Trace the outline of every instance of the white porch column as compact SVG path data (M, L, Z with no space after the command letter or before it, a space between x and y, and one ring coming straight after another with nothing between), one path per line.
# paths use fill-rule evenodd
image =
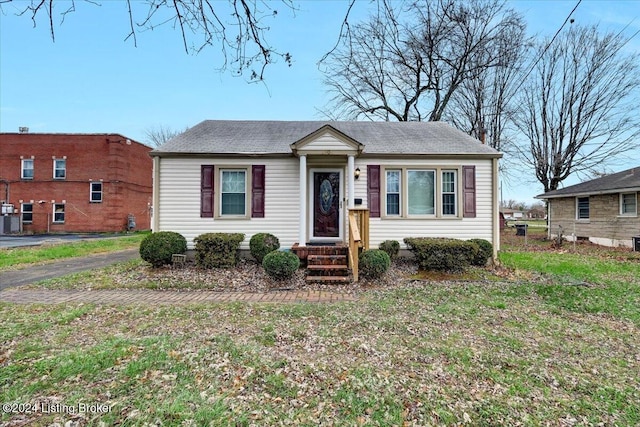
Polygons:
M299 246L306 246L306 235L307 203L306 197L307 187L307 168L306 155L300 155L299 160L299 241L298 239Z
M355 177L354 158L353 154L348 156L347 171L348 195L348 204L347 202L348 209L353 209L355 206L354 196L355 188L355 181L354 183Z

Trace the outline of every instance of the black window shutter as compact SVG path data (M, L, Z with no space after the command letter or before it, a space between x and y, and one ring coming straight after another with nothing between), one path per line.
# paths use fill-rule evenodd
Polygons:
M380 165L367 165L367 189L368 205L369 209L370 217L379 218L380 216Z
M265 165L252 165L252 205L251 218L265 218Z
M463 188L464 204L463 217L476 217L476 185L475 166L463 166Z
M200 216L204 218L212 218L214 215L214 165L201 165L201 201Z

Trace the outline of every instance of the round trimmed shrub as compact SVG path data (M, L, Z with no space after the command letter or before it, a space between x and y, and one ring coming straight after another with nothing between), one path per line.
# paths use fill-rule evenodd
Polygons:
M185 254L187 249L187 243L185 238L180 234L176 232L166 231L163 231L150 234L141 241L139 252L141 257L144 261L148 262L155 268L172 263L172 254Z
M300 261L297 255L292 252L278 251L273 251L264 256L262 263L262 265L268 275L275 280L283 280L291 278L300 265Z
M397 257L399 252L400 246L399 242L394 240L388 240L381 242L378 249L382 250L387 253L392 260L396 258Z
M359 256L359 272L364 278L373 279L379 278L387 271L390 266L391 262L389 255L384 251L380 249L370 249L362 252Z
M257 233L251 237L249 244L250 248L250 252L255 259L261 264L266 255L271 252L278 250L280 247L279 239L275 236L269 233Z
M479 248L479 249L476 255L472 260L472 265L484 267L487 263L489 259L493 256L493 248L492 244L488 241L483 239L470 239L469 242L475 243Z

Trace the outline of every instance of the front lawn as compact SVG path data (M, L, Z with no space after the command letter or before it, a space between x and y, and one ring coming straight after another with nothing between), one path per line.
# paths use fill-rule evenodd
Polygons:
M640 425L640 302L640 258L628 251L581 248L584 252L550 250L542 240L527 245L507 240L500 259L507 266L500 279L424 281L410 275L400 284L360 290L360 301L328 304L257 304L237 303L179 306L98 306L82 304L59 306L0 304L0 377L2 402L16 404L6 406L0 422L9 425L46 425L76 421L80 425L168 425L291 425L302 426L333 425L423 426L428 425L623 426ZM53 413L18 413L20 403L61 410ZM106 405L108 411L63 412L65 408L81 408L80 404ZM127 264L122 270L133 278L139 265ZM117 268L104 271L103 276L119 274Z

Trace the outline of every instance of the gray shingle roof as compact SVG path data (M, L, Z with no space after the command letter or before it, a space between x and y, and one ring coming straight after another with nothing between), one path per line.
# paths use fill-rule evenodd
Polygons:
M545 193L537 196L536 197L541 199L582 195L617 192L617 190L640 189L640 166L623 171L563 188Z
M443 122L348 122L326 121L251 121L205 120L167 142L152 152L152 155L187 154L201 154L205 153L222 154L291 154L291 145L326 125L330 126L364 145L363 154L465 154L501 157L501 153Z

